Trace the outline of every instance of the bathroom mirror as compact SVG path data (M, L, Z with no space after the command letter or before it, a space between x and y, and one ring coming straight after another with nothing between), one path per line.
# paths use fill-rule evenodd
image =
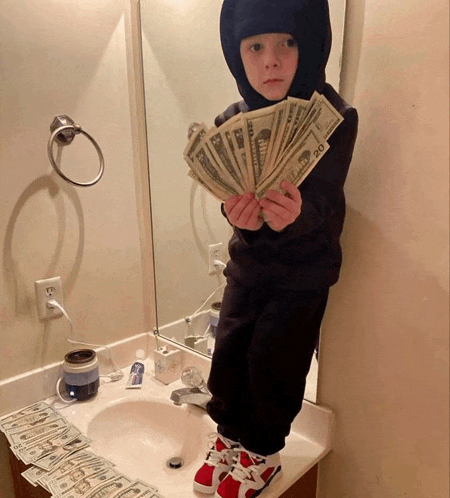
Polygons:
M221 270L213 275L208 273L209 245L219 244L219 259L226 264L228 258L227 245L233 231L220 211L220 203L187 176L188 168L183 158L189 124L202 121L209 127L213 126L215 117L232 103L241 100L234 80L226 65L221 48L219 34L219 19L222 0L140 0L140 12L150 179L158 329L161 335L206 354L211 354L214 346L213 336L215 313L213 308L219 307L225 281ZM327 68L327 81L339 89L339 65L342 46L345 0L330 0L333 35L333 48ZM305 398L315 402L317 362L314 358Z

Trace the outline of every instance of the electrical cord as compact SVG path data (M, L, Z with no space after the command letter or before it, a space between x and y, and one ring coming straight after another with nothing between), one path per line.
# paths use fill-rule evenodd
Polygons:
M189 327L194 318L198 315L208 301L221 289L226 285L226 282L222 284L211 293L197 310L192 314L185 317L185 320ZM219 262L225 266L226 266L223 262ZM215 260L214 264L216 265L216 261L218 261L219 260Z
M111 351L109 347L105 345L101 345L88 343L82 341L74 340L69 338L73 333L73 326L72 322L65 309L61 305L58 301L52 299L47 302L47 307L50 308L56 307L63 313L64 317L68 320L70 327L70 331L69 336L65 338L70 344L87 346L92 347L104 348L108 351L111 363L112 363L115 369L111 374L105 375L99 375L99 377L105 378L109 378L113 382L117 381L123 378L124 374L120 368L113 359ZM60 393L59 386L61 379L59 379L57 383L57 388L56 392L61 401L65 403L71 403L77 399L68 401L63 399Z
M185 317L185 322L188 327L188 331L186 335L188 334L193 320L200 312L209 300L220 290L227 284L224 282L211 293L197 310L192 314ZM211 327L209 323L203 335L197 336L203 339L207 337ZM226 267L226 264L219 260L214 260L214 266L217 267L219 266Z
M64 399L61 394L60 389L60 384L63 378L64 377L61 377L57 380L56 385L56 393L61 402L65 403L66 404L71 404L77 401L76 397L69 400Z
M204 338L207 337L208 334L210 330L211 326L211 324L209 323L204 334L198 337Z

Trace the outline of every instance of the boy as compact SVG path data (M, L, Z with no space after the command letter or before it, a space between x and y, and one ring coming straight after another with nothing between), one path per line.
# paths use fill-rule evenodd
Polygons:
M194 489L221 498L254 498L280 475L281 467L279 452L284 446L292 421L301 409L306 380L327 302L329 287L337 282L341 263L340 237L345 213L344 185L356 140L358 120L357 112L346 103L325 80L325 69L331 46L331 32L327 0L224 0L220 22L221 40L225 58L244 100L229 107L214 123L219 126L235 114L272 105L290 96L309 100L314 91L322 93L345 118L329 140L330 148L298 189L287 181L280 183L286 195L270 190L259 202L251 192L229 198L222 206L222 211L235 230L229 244L230 260L224 272L228 282L223 297L208 385L212 395L207 412L219 426L205 461L194 477Z

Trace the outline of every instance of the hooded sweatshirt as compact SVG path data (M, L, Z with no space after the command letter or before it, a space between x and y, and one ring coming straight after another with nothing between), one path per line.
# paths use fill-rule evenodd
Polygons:
M240 53L240 43L243 38L266 33L287 33L293 36L299 48L299 58L297 70L287 96L310 100L314 91L323 94L345 119L329 139L330 148L299 187L302 198L301 213L295 221L280 232L273 231L266 223L256 232L235 227L229 245L230 260L223 274L246 286L269 285L296 290L325 290L338 281L342 255L339 240L342 231L345 213L345 201L343 189L357 136L358 118L356 110L348 105L326 81L325 69L331 49L331 30L327 0L224 0L222 8L220 22L220 33L223 52L230 71L234 77L243 100L231 105L214 121L217 127L239 112L245 112L276 104L276 101L268 101L251 86L246 76Z

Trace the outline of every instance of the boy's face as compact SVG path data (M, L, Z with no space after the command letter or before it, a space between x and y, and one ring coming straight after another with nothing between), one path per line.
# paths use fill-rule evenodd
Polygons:
M293 37L289 34L281 33L269 33L249 37L242 40L240 46L240 52L246 75L250 83L255 90L268 100L274 101L281 100L287 95L297 70L298 58L298 49L297 44Z

